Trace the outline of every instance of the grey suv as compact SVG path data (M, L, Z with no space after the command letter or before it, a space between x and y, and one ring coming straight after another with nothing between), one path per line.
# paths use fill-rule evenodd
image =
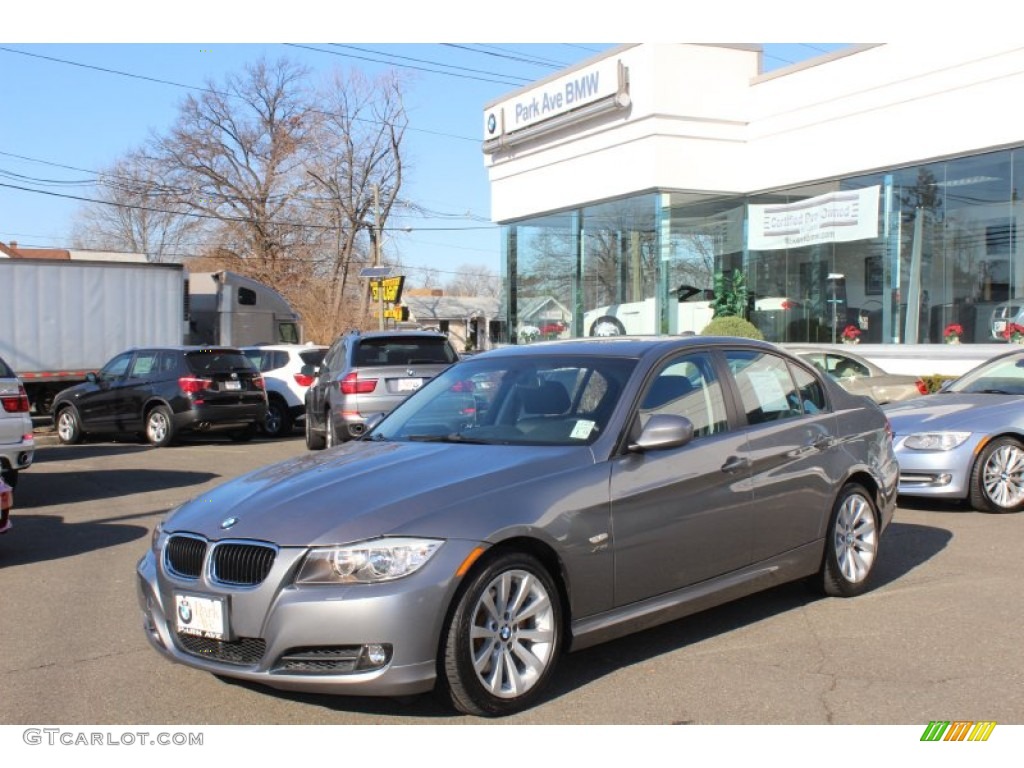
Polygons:
M369 416L388 413L410 394L418 389L428 380L458 360L458 355L445 335L435 332L413 331L382 331L378 332L354 332L343 335L329 349L319 369L309 366L302 370L316 377L305 396L305 432L307 448L317 450L363 435Z
M16 485L19 471L27 468L32 464L35 445L27 395L24 386L14 372L3 359L0 359L0 476L11 488ZM0 520L0 530L5 526Z

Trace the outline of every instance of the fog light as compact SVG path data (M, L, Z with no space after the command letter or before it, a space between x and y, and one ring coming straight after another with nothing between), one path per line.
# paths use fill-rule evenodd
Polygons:
M358 665L359 670L377 669L384 666L389 662L392 650L390 645L380 644L371 644L363 646Z
M935 485L944 486L949 484L952 480L952 474L948 473L945 473L938 475Z

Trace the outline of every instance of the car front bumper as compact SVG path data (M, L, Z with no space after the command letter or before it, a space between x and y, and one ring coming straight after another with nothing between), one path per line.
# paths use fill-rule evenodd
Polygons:
M967 497L970 485L970 477L980 440L972 435L965 443L950 451L920 451L903 448L901 440L897 445L896 454L900 469L898 495L936 498L963 499Z
M381 584L295 586L291 580L307 550L303 548L280 548L273 568L263 584L254 588L229 588L210 583L206 575L193 581L170 576L151 550L137 566L137 593L147 639L156 650L172 661L220 675L260 683L276 689L318 693L382 696L410 695L431 690L436 680L439 640L457 583L455 572L477 543L449 540L422 569L412 576ZM197 640L176 632L175 593L223 598L227 604L229 636L225 642ZM387 648L387 662L362 669L356 660L365 658L369 647Z

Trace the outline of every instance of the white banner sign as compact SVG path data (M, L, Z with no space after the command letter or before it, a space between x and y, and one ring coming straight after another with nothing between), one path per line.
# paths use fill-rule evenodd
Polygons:
M878 215L880 187L876 186L857 190L834 192L786 205L749 205L748 249L755 251L783 249L825 243L872 239L878 237Z

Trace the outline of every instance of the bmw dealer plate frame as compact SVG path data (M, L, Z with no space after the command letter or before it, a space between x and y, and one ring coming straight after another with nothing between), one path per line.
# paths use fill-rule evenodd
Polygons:
M175 626L178 633L209 639L222 640L229 640L228 621L228 606L225 598L192 593L174 592Z

